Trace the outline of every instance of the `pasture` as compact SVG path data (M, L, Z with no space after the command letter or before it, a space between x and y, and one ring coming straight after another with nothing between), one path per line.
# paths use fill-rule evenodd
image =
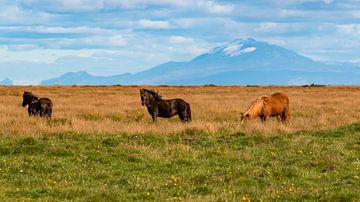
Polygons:
M141 200L208 201L315 200L360 200L360 87L350 86L316 87L274 86L257 87L233 86L107 86L70 86L28 87L16 86L8 87L0 86L0 198L7 200L32 199L55 200ZM155 125L145 107L141 106L139 91L141 87L157 90L166 99L180 97L191 104L192 120L191 124L182 124L176 116L170 119L159 118ZM279 91L286 93L290 100L290 120L287 126L279 124L274 117L263 123L258 119L242 123L240 119L241 115L255 98ZM21 107L23 90L31 91L39 97L49 97L54 102L52 119L28 118L27 109Z

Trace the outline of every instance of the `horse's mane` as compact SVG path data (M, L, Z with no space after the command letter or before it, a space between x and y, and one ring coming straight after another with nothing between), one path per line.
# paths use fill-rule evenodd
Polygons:
M39 98L30 92L26 91L24 91L23 96L23 98L30 99L36 99L36 100Z
M163 97L161 95L153 90L144 89L149 93L153 96L153 97L157 99L161 99Z
M35 95L28 91L24 91L23 96L26 97L37 97Z
M261 96L263 97L260 97L254 100L247 110L243 113L246 115L248 114L251 117L258 115L263 109L265 105L265 99L269 97L266 96Z

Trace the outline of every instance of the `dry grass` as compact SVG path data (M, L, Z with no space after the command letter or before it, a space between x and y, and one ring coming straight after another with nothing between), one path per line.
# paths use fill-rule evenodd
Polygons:
M360 168L360 113L359 109L360 87L279 87L275 86L261 87L168 87L164 86L148 87L159 91L166 98L182 97L192 105L193 122L189 124L181 124L177 117L169 119L159 119L159 124L153 124L146 108L140 105L139 86L79 87L0 87L0 134L2 138L0 142L0 198L5 201L26 201L31 200L58 201L170 201L307 201L358 201L360 196L359 172ZM241 114L255 98L278 91L288 93L290 100L291 114L290 125L284 126L272 119L264 124L258 119L242 124L239 119ZM36 95L50 97L54 103L54 112L52 121L27 116L27 110L21 107L23 90L30 90ZM328 167L337 168L325 172Z
M184 87L166 86L144 87L157 90L166 99L180 97L191 103L193 122L189 124L181 124L177 117L166 119L159 118L159 124L153 124L146 108L140 105L139 86L71 86L65 87L53 86L49 87L31 86L16 86L8 87L0 86L0 133L4 135L14 135L35 136L46 133L83 132L130 133L155 133L165 135L191 128L211 132L222 130L233 132L238 131L268 134L275 134L280 131L291 132L310 130L319 130L336 127L360 121L360 87L348 86L318 87L281 87L277 86L255 87L226 86L208 87L200 86ZM282 126L274 119L262 124L259 119L243 124L239 121L241 114L255 98L278 91L286 92L290 99L290 109L291 117L289 126ZM31 91L36 95L50 98L54 101L53 118L50 122L38 118L28 118L26 109L21 107L23 90Z

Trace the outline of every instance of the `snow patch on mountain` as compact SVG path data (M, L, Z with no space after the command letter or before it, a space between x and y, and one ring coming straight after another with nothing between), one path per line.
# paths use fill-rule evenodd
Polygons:
M256 48L254 47L249 47L242 49L243 45L244 44L236 44L228 46L223 49L223 53L228 56L232 57L247 53L249 53L256 50Z
M235 45L231 45L227 47L224 48L223 51L226 55L230 56L234 56L239 55L241 47L244 45L241 44L237 44Z

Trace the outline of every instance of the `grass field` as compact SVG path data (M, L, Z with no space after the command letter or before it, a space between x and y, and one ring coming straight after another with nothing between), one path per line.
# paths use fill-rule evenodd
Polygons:
M0 87L0 198L6 200L59 200L104 201L150 200L161 201L165 200L224 201L312 200L339 201L360 201L360 87L341 86L327 87L280 87L276 86L258 87L211 86L185 87L162 86L148 87L159 91L165 99L180 97L191 103L193 122L189 124L181 124L177 117L169 119L159 119L158 124L153 124L145 108L140 105L139 86L128 86L36 87ZM272 119L265 123L255 120L244 123L240 123L240 113L246 110L251 101L260 96L269 94L277 91L285 92L290 98L291 117L289 125L285 126ZM21 107L23 90L30 90L36 95L49 97L54 101L53 118L49 121L38 118L28 118L26 109Z

